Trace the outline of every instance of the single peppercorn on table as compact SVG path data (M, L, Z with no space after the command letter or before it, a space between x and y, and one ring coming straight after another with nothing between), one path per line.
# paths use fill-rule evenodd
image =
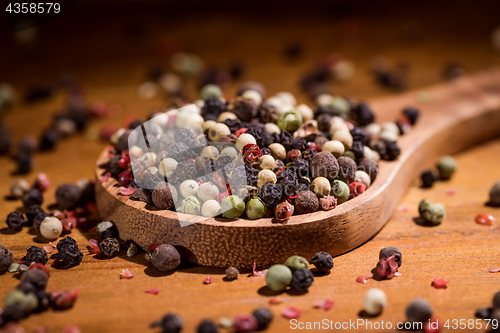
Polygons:
M403 154L395 161L381 161L377 178L369 189L359 196L340 205L332 211L324 211L292 216L287 222L277 222L272 218L230 220L222 218L207 218L165 210L159 210L144 202L134 200L120 194L120 186L113 177L102 183L97 181L95 186L98 211L103 219L114 221L123 240L131 240L146 250L153 243L174 245L178 248L184 261L206 266L251 268L254 262L266 267L298 253L310 259L317 251L324 251L336 256L358 247L378 233L390 217L407 187L421 172L433 165L440 156L456 152L499 135L500 131L500 67L459 79L453 82L430 87L426 90L433 96L433 102L420 107L421 116L418 123L398 141ZM415 91L400 96L371 101L377 116L384 119L395 119L404 107L414 102ZM109 160L108 147L103 151L97 162L96 179L100 179L107 171L101 167ZM197 223L186 226L184 221Z
M263 277L249 277L249 271L242 270L239 278L230 282L223 281L225 269L182 264L175 272L161 273L149 265L141 254L129 259L123 250L114 258L96 259L85 249L88 239L97 237L96 233L73 229L70 236L74 237L84 255L82 263L69 269L57 269L47 266L51 273L48 291L78 288L79 296L72 310L35 313L20 323L29 332L34 332L37 326L51 327L51 332L60 332L64 326L75 325L83 332L158 332L148 328L150 323L169 311L180 314L185 326L182 332L194 332L202 319L209 318L217 322L222 317L231 318L240 313L251 313L256 307L267 306L275 315L267 332L298 332L280 312L289 305L302 311L299 322L331 322L345 325L363 318L372 324L391 323L394 329L348 328L349 332L396 332L395 325L405 319L404 309L416 296L429 300L436 316L452 325L476 323L475 308L491 305L493 294L499 290L500 273L490 274L486 268L500 266L498 255L500 248L499 209L485 206L491 186L500 179L500 138L454 155L459 165L456 173L449 182L435 182L433 189L420 189L418 181L413 182L403 196L389 221L374 238L363 245L334 259L335 265L330 275L316 278L308 293L300 296L286 292L278 296L284 301L279 305L268 305L274 295L266 289ZM494 2L496 9L481 12L471 1L454 1L452 11L448 2L422 2L421 9L405 6L395 2L362 2L363 10L352 16L333 15L327 10L319 17L303 6L294 15L284 16L282 9L269 12L256 5L258 12L243 18L237 14L213 13L203 6L198 11L195 5L186 12L190 19L176 21L176 29L171 29L173 15L144 19L148 39L130 42L117 33L132 18L140 17L140 11L134 8L126 19L115 21L94 6L82 19L75 19L70 13L66 22L84 29L60 28L61 18L41 27L46 57L30 62L14 47L11 35L2 43L2 79L21 91L30 84L73 68L76 77L81 79L89 100L121 105L123 116L98 121L95 129L111 124L119 128L128 116L144 116L161 105L162 99L141 100L136 96L137 84L143 80L148 64L164 61L165 39L190 41L193 51L199 53L207 63L225 64L220 57L239 57L249 69L244 78L264 82L269 92L292 91L303 103L308 101L296 85L298 77L311 67L314 61L331 52L341 52L358 67L351 81L334 85L335 94L363 99L396 94L374 85L367 69L372 58L381 53L393 61L406 59L412 62L411 87L423 88L438 81L443 64L456 58L470 73L500 64L499 59L489 48L489 34L498 21L499 4ZM35 170L24 178L31 184L39 171L50 175L52 186L45 194L44 209L54 203L54 193L57 185L92 176L96 160L106 144L76 136L60 143L55 151L35 155ZM17 139L24 135L34 135L50 124L52 112L61 108L63 97L58 94L54 99L34 105L15 103L4 119ZM44 246L48 242L25 228L17 234L7 230L4 221L8 213L21 206L19 201L1 201L0 243L13 251L15 262L19 262L30 245ZM365 285L354 282L357 277L369 273L378 260L379 251L386 246L397 246L403 253L402 277L384 281L369 280ZM439 227L427 227L418 224L418 204L423 198L444 204L448 216ZM379 287L386 293L388 305L378 318L361 317L366 290ZM296 66L280 58L281 41L291 40L293 36L303 39L306 52ZM0 198L8 194L8 185L19 177L10 175L15 166L8 156L0 158ZM424 38L411 41L400 40L399 32L413 22L423 23ZM19 284L18 275L0 274L0 299ZM481 211L492 215L498 220L491 226L478 225L473 221ZM328 311L313 308L314 301L335 300L333 308ZM447 289L434 289L430 284L436 276L450 281ZM120 273L125 267L136 275L132 280L119 280ZM234 95L238 82L224 89L228 95ZM158 288L159 295L146 294L145 289ZM204 285L203 280L210 274L214 284ZM484 321L479 321L483 328L466 331L486 332ZM258 20L262 14L270 16L269 22ZM387 15L385 4L395 11L393 15ZM419 97L433 98L424 89ZM415 98L412 104L421 107L425 104ZM117 13L114 4L106 13ZM84 10L84 2L74 9ZM463 137L458 133L448 140ZM395 120L378 118L377 122ZM436 161L429 157L429 165Z

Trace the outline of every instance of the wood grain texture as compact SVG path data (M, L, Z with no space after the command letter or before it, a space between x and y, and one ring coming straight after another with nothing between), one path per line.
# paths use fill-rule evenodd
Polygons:
M240 219L234 221L222 218L206 218L164 210L159 210L143 202L138 202L121 195L116 180L112 179L106 183L96 182L96 196L99 213L103 219L114 221L123 240L132 240L146 250L153 243L168 243L180 248L183 260L204 266L227 267L231 266L250 268L255 261L264 266L284 261L290 256L300 252L306 257L312 257L317 251L324 251L336 256L358 247L377 234L392 214L402 194L412 181L442 155L451 154L496 136L500 135L500 69L492 69L446 84L439 85L425 89L430 98L430 102L420 106L421 116L416 126L398 140L402 153L397 161L380 163L378 177L364 194L345 203L333 210L293 216L285 223L278 223L270 218L256 220ZM416 104L417 90L400 96L371 102L379 119L395 119L404 107ZM100 178L106 171L100 167L109 159L106 148L97 161L96 178ZM194 224L183 225L184 220Z
M281 317L280 312L287 305L303 310L300 321L320 321L324 319L345 322L359 320L365 293L369 288L380 288L387 293L388 306L381 316L367 321L396 323L405 319L404 308L416 297L428 298L436 315L443 319L473 320L475 308L490 305L493 294L499 290L500 275L487 273L488 266L500 266L500 209L484 207L491 185L500 178L500 140L495 140L455 155L460 168L450 182L439 182L431 189L420 189L416 180L400 198L399 207L377 235L362 246L335 258L335 267L330 275L316 279L308 294L300 296L289 293L280 294L285 303L270 307L267 302L271 297L262 278L249 278L247 272L234 282L223 282L224 270L183 264L173 274L160 274L141 257L127 258L124 250L116 258L100 260L86 254L81 265L67 270L50 269L49 291L78 287L80 296L73 309L66 311L49 311L31 316L21 322L27 332L33 332L37 326L51 327L51 332L60 332L65 325L76 325L84 332L156 332L148 328L149 323L167 312L179 313L185 324L184 332L194 332L201 319L208 318L217 321L221 316L230 317L251 311L259 306L269 306L276 316L268 332L293 332L287 319ZM10 35L0 35L2 46L1 79L12 84L20 93L32 84L56 78L57 74L70 70L81 80L88 100L120 105L124 111L120 117L98 120L90 126L97 131L103 124L121 127L128 116L138 115L143 118L161 105L161 98L143 100L137 97L136 90L150 64L167 62L163 53L165 41L181 41L181 48L200 54L207 62L225 66L233 59L240 59L248 68L244 78L265 82L269 95L281 91L292 91L301 103L308 101L296 85L299 76L326 53L340 52L356 65L356 74L350 82L332 85L335 93L363 99L385 96L391 98L399 95L373 84L373 78L368 74L371 58L383 54L393 61L406 60L411 62L410 88L422 88L440 81L443 64L451 60L458 61L470 72L500 65L500 57L490 49L490 32L498 23L498 1L483 1L484 8L473 2L456 0L452 3L429 1L402 5L398 2L362 2L359 9L335 16L320 6L292 13L258 9L259 14L248 15L246 10L231 13L192 8L174 16L168 10L132 9L124 16L117 15L116 6L93 8L80 18L74 16L85 8L81 1L77 10L40 28L42 50L37 58L21 52ZM25 177L30 183L39 171L49 173L53 185L45 195L44 208L54 203L54 193L57 185L93 175L97 158L107 144L78 136L62 141L55 151L36 155L34 172ZM58 93L53 99L33 105L22 104L19 95L12 109L4 118L17 139L24 135L37 135L41 128L50 124L52 114L64 105L64 96ZM369 281L365 286L354 282L357 276L368 273L375 265L380 249L389 245L399 246L404 255L402 277L387 281ZM16 234L9 234L2 219L0 223L0 243L12 249L16 261L21 260L30 245L42 246L47 243L26 229ZM439 227L426 227L415 223L418 202L424 198L445 204L448 217ZM11 174L15 164L7 157L0 157L0 199L8 194L8 184L18 177ZM304 40L305 56L296 62L283 61L282 50L287 40ZM131 41L121 34L131 18L143 19L146 35L144 39ZM0 276L0 300L19 283L18 276L4 274ZM421 39L407 41L400 39L403 29L414 22L424 30ZM474 217L483 210L498 218L491 228L474 224ZM85 254L88 239L98 236L74 229L71 234ZM313 309L313 301L328 298L335 300L335 307L327 312ZM451 280L447 290L438 290L429 286L436 275ZM0 217L19 207L19 202L1 200ZM119 274L124 267L137 275L131 280L119 280ZM345 36L343 28L359 23L358 35ZM233 96L239 81L224 89L227 96ZM145 289L154 287L160 290L159 296L146 294ZM202 280L210 274L216 283L203 286ZM350 332L366 332L371 330L361 327ZM446 195L446 190L457 190L454 196ZM484 328L469 331L485 332Z

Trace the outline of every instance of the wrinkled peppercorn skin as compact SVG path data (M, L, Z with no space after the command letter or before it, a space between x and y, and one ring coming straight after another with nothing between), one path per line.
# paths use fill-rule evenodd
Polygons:
M44 265L46 264L48 260L48 256L46 252L43 248L41 248L34 246L30 246L27 250L26 258L26 262L28 266L33 263L39 263Z
M26 221L22 213L18 211L13 211L7 216L6 223L9 229L11 229L15 231L19 231L22 230L23 226L25 225Z
M1 245L0 246L0 272L3 272L8 270L13 261L13 256L12 252L8 249Z
M59 253L61 259L66 265L73 266L80 264L83 258L83 254L79 249L77 245L67 245L62 252Z
M292 280L290 286L294 289L298 291L303 293L307 292L309 287L313 284L314 280L314 277L312 273L309 269L297 269L293 275Z
M104 239L100 244L99 242L99 247L101 251L105 256L112 257L116 255L117 255L120 250L120 246L118 240L114 238L106 238L108 239Z
M313 257L311 261L315 266L317 270L323 273L328 273L334 266L333 258L332 257L329 253L323 252L317 252Z

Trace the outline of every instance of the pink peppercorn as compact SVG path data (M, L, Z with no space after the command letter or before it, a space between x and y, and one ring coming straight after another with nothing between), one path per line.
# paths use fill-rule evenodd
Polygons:
M50 186L50 180L47 174L43 173L39 173L36 179L35 178L34 187L36 188L42 192L45 192Z
M133 180L133 175L131 170L125 170L118 175L117 179L120 185L126 187L130 184L129 183Z
M361 194L366 190L366 186L364 183L358 182L353 182L349 184L350 195L350 199L356 197Z
M236 332L253 332L257 330L258 328L258 323L256 319L253 315L246 314L242 314L235 317L233 321L233 328L234 328Z
M121 167L119 168L126 169L130 164L130 158L129 153L128 151L124 151L123 153L122 151L122 158L117 161L117 164Z

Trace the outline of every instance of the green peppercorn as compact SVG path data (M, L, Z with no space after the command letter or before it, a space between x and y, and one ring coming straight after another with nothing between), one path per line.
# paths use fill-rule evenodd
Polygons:
M35 310L38 306L38 300L33 293L29 293L25 294L25 293L21 291L16 289L7 294L5 298L5 307L12 306L16 306L23 311L24 314L28 314Z
M265 279L267 286L272 290L278 292L284 291L290 284L293 276L291 271L288 267L284 265L277 264L270 267L267 272Z
M246 214L249 219L258 219L264 217L267 212L267 206L263 201L261 198L255 196L249 200L246 205L246 211L245 209Z
M188 197L184 199L181 203L180 209L182 213L187 214L196 215L200 215L201 211L202 205L201 201L196 197L194 196L188 196Z
M455 171L457 167L457 164L454 158L450 156L444 156L439 159L436 165L437 168L439 172L441 179L445 180L450 179L452 175Z
M200 99L205 100L209 99L210 98L221 98L223 95L221 88L217 85L213 84L206 84L200 91Z
M309 269L309 262L304 258L300 256L296 255L290 257L285 261L284 265L288 267L292 272L292 274L298 269Z
M298 112L294 110L290 110L285 112L280 115L277 121L277 125L281 130L285 130L289 132L293 132L297 130L302 124L303 120L302 115Z
M350 193L348 185L344 182L340 180L334 180L333 182L332 180L331 195L333 195L337 200L337 204L341 204L349 200L349 197Z
M419 207L419 213L421 217L426 221L431 223L434 225L439 225L446 216L446 211L444 206L439 203L435 204L425 199L420 202Z
M222 201L221 206L222 213L225 218L231 219L235 219L241 216L245 210L245 202L239 197L235 195L231 195L227 197Z

